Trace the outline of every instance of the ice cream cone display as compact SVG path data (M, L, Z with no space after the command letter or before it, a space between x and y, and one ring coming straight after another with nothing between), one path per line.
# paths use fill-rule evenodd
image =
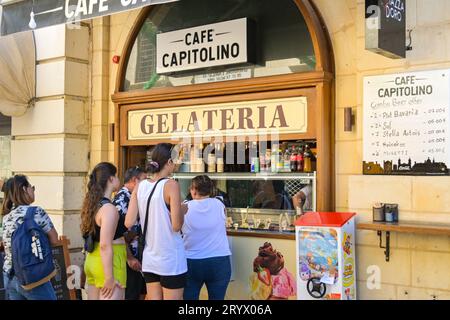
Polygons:
M255 273L250 276L250 299L255 300L268 300L272 292L272 285L270 281L268 285L267 282L263 280L261 280L265 278L259 274L261 273ZM269 274L269 280L270 278L270 272Z

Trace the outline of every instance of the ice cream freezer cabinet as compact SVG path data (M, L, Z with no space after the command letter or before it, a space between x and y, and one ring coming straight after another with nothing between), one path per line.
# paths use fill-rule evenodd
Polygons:
M355 237L355 213L320 212L307 212L296 221L296 231L297 299L302 300L328 299L337 300L356 300Z

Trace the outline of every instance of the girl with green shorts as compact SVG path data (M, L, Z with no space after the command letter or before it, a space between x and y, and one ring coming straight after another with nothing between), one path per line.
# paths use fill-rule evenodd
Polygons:
M88 191L84 200L81 216L81 230L85 239L90 237L93 241L93 246L87 254L84 268L88 287L88 300L123 300L126 286L126 269L127 257L125 241L123 235L127 230L124 224L124 217L120 216L115 206L111 203L112 193L119 190L120 182L116 175L117 171L116 167L109 163L103 163L97 164L89 178Z

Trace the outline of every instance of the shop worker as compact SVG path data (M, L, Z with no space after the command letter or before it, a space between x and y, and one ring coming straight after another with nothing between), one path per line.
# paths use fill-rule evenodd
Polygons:
M146 294L146 288L145 281L142 275L141 263L138 259L138 238L141 232L141 227L138 220L135 225L125 234L125 240L127 244L127 284L125 292L125 300L140 300L141 296ZM113 203L121 216L125 217L127 213L131 195L135 187L138 183L146 178L146 174L139 166L127 169L124 176L124 185L116 195L114 198Z
M29 183L27 177L21 175L17 175L7 181L5 187L5 197L3 205L3 237L5 256L3 268L4 285L7 300L56 300L56 295L50 280L47 281L40 285L29 290L25 290L20 283L13 269L12 242L13 233L17 230L18 225L23 223L28 210L32 208L31 205L35 200L35 187ZM34 216L34 220L39 227L44 231L48 238L50 245L58 244L58 235L50 218L46 212L40 207L35 207ZM21 272L17 269L16 272Z
M133 228L139 213L139 217L143 232L143 239L145 243L142 254L142 269L147 287L147 300L183 300L183 292L186 281L187 265L183 241L180 231L183 225L184 217L181 211L180 189L177 181L167 178L175 171L176 166L172 156L173 144L162 143L155 146L151 154L151 160L148 168L152 176L149 180L144 180L137 185L132 194L125 223L128 228Z
M224 300L226 292L231 276L231 262L230 258L231 254L226 232L226 215L225 206L221 199L214 197L214 183L207 175L194 177L191 184L190 191L193 200L189 201L182 205L182 211L186 213L184 223L182 230L187 259L188 267L187 284L185 288L184 295L184 300L198 300L201 288L206 285L209 300Z
M118 191L120 186L120 181L116 175L117 171L116 167L110 163L104 162L97 165L93 170L89 178L88 189L83 204L81 215L81 229L83 236L87 242L85 246L87 252L84 269L86 276L86 282L88 286L88 300L123 300L126 286L126 262L127 255L124 234L127 230L124 225L124 217L119 214L117 208L111 203L112 193Z

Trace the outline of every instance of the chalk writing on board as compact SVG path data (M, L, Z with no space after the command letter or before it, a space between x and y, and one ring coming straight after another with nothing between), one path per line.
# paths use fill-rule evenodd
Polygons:
M364 77L364 129L363 174L420 175L450 175L450 147L450 70L435 70L421 72Z

